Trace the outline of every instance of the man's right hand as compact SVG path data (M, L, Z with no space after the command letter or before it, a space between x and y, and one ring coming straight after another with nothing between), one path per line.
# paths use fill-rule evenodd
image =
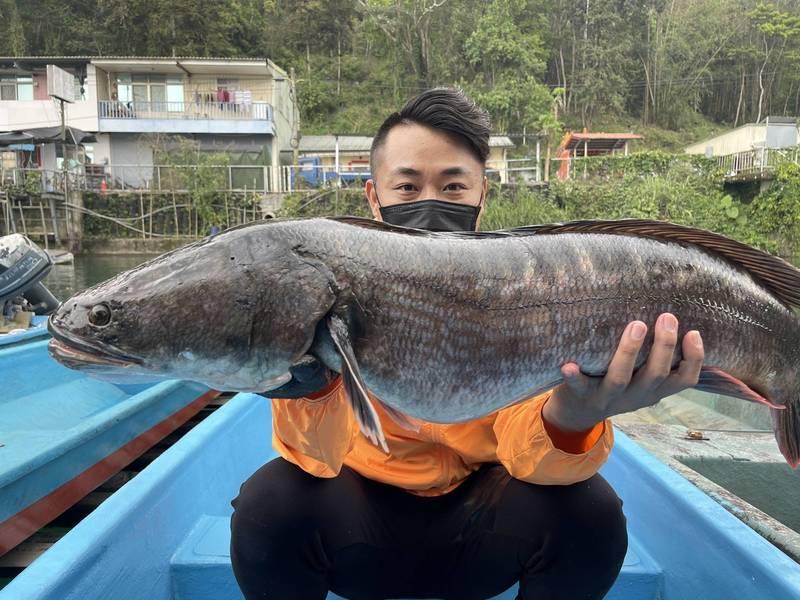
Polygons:
M334 380L337 374L324 366L318 359L310 355L305 355L289 369L292 379L278 388L259 393L262 397L271 398L290 399L303 398L321 390Z
M656 404L661 399L697 385L704 358L704 351L701 336L697 330L689 331L682 340L682 359L676 369L672 369L673 356L678 341L678 322L674 315L664 312L656 321L653 344L645 364L634 373L635 364L647 330L646 324L640 321L629 322L604 377L590 377L581 373L577 363L567 363L560 368L565 382L557 387L543 408L542 415L547 422L563 431L587 431L606 418Z

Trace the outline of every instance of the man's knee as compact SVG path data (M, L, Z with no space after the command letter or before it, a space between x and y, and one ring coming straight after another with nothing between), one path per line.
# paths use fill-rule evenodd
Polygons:
M264 527L269 527L273 524L291 522L298 518L302 518L308 507L305 500L318 479L282 458L277 458L264 465L242 484L239 494L232 502L234 509L232 520L233 525L240 520L258 524Z
M276 459L263 466L242 485L238 497L233 501L234 511L231 520L231 561L238 584L246 598L274 597L279 598L322 598L325 594L324 571L326 567L324 557L315 544L315 527L319 517L315 508L319 489L328 481L315 478L283 459Z
M516 525L517 531L527 531L530 538L548 539L550 544L569 554L574 561L585 560L594 564L603 563L610 569L622 564L627 548L627 537L626 520L622 510L622 502L608 483L598 474L588 480L567 486L540 486L514 480L508 484L512 488L507 491L519 520L505 521L506 529Z

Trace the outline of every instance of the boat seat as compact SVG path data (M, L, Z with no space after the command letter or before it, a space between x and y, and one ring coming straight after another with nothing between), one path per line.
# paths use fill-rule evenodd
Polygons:
M172 557L170 563L172 595L173 600L243 600L232 571L229 551L230 537L230 517L202 515ZM630 536L628 550L621 573L605 600L656 600L663 597L663 572L635 538ZM517 592L517 585L491 600L514 600ZM338 596L330 593L327 600L343 600Z

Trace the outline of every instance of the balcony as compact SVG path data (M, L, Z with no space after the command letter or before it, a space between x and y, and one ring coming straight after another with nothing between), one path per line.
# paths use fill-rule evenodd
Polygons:
M151 133L263 134L275 135L272 106L265 102L239 103L231 102L140 102L98 101L99 132Z

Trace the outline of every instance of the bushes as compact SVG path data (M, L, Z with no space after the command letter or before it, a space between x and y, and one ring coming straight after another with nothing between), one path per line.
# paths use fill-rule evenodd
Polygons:
M660 153L641 153L618 159L596 160L591 169L592 177L564 182L552 182L547 194L522 188L511 191L493 189L481 225L482 229L504 228L536 223L581 219L606 219L639 218L669 221L715 231L793 261L800 257L800 165L790 164L776 169L774 185L750 200L729 194L724 188L715 166L704 158L691 158Z

